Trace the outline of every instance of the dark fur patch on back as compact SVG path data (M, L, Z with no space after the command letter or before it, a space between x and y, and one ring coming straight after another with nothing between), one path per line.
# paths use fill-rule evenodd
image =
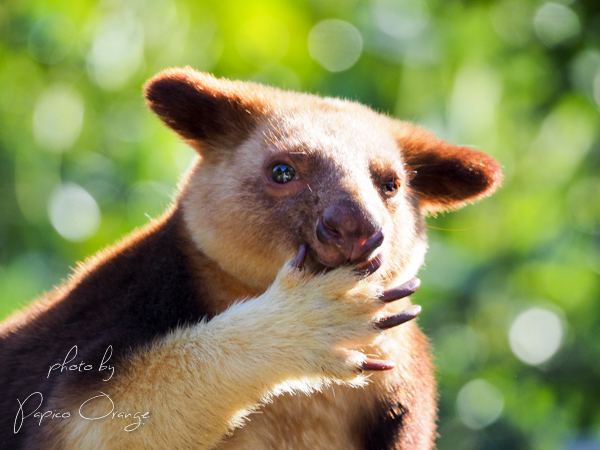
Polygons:
M137 349L178 326L199 321L204 315L204 309L193 286L180 245L187 245L179 236L181 224L180 214L176 211L152 232L144 234L122 251L114 252L83 277L72 282L51 295L60 297L44 313L0 336L0 384L2 391L0 398L0 448L19 449L29 433L28 442L36 442L32 437L41 431L35 418L25 419L22 429L16 435L12 430L19 405L17 399L22 401L34 392L41 392L44 400L40 411L46 411L51 399L60 386L69 386L69 392L75 395L79 392L88 394L98 390L108 373L97 370L108 346L112 344L113 354L109 364L115 366L115 377L122 369L124 360ZM78 345L77 356L69 365L82 361L93 366L95 370L80 372L53 372L48 376L49 366L64 360L73 345Z

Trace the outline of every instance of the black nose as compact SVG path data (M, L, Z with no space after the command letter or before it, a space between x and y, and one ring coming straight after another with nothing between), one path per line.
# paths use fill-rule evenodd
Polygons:
M319 218L316 229L316 234L319 241L325 245L336 247L342 254L346 261L355 263L365 261L373 251L382 245L384 236L382 227L359 208L345 205L335 205L327 208Z

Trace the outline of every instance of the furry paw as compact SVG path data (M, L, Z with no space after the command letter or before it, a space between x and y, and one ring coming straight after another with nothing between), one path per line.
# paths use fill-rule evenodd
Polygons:
M377 258L356 268L340 267L326 273L312 274L303 269L306 248L302 245L295 260L286 264L280 271L274 283L261 297L269 305L264 305L268 315L277 325L272 337L277 339L275 345L288 355L280 354L281 361L292 359L291 366L296 365L300 376L314 376L343 381L354 381L363 371L388 370L394 367L394 362L369 359L357 349L373 343L383 330L402 324L416 317L420 311L420 306L413 306L395 315L382 318L380 312L385 304L406 297L418 289L420 280L414 279L393 289L384 290L378 282L370 280L369 276L381 266L381 260Z

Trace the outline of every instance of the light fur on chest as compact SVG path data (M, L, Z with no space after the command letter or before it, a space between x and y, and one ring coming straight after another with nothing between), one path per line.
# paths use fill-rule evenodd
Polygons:
M398 371L408 371L404 373L374 373L369 376L367 385L357 388L338 385L328 386L319 391L308 395L301 393L285 393L272 399L248 417L243 427L234 431L232 435L216 448L220 450L237 450L276 449L288 450L301 449L327 450L364 449L364 425L373 421L376 414L378 399L385 399L389 393L398 389L399 380L405 380L410 384L410 355L405 349L407 329L395 329L387 332L385 339L381 340L376 347L364 349L366 354L392 360L398 363Z

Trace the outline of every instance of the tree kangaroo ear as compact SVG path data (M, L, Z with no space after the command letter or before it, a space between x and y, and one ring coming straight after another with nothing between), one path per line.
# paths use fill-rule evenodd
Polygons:
M494 159L486 154L468 147L450 144L437 138L427 131L410 123L400 122L397 127L395 133L403 154L405 164L410 180L409 184L419 200L422 210L433 213L460 208L466 204L492 194L502 182L502 172L499 163Z
M208 146L233 146L240 143L252 131L265 108L264 88L254 84L215 78L213 75L197 72L190 67L166 70L153 77L144 85L144 94L147 100L147 104L163 121L167 125L194 147L201 152Z

